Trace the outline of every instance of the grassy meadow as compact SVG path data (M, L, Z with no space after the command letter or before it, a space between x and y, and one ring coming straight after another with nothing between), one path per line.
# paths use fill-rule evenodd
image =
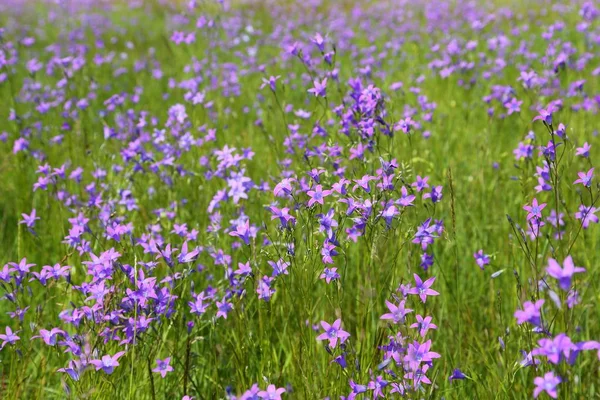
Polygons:
M600 398L599 232L596 206L600 193L594 173L600 122L600 3L593 1L468 2L464 1L167 1L82 1L0 0L0 395L2 399L355 399L367 398L454 399Z

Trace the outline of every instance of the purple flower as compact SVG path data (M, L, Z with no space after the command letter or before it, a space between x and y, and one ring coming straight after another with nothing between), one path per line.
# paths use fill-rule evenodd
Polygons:
M119 366L118 359L126 353L122 351L117 353L113 356L108 355L104 355L101 360L96 359L90 360L90 364L94 365L97 371L101 369L107 374L112 374L115 367Z
M62 330L57 328L54 328L49 331L44 329L40 329L40 335L36 336L32 336L31 340L32 339L37 338L42 338L45 343L50 346L54 346L57 342L57 339L58 335L63 335L66 333Z
M517 310L514 315L519 325L528 322L535 326L540 326L541 320L541 309L545 301L544 299L540 299L533 303L530 301L526 301L523 305L523 310Z
M432 319L432 317L427 315L424 319L421 315L417 315L416 318L417 322L412 324L409 328L415 328L419 330L419 333L421 337L425 337L429 329L437 329L437 325L431 323Z
M436 278L432 277L423 282L421 278L416 274L414 274L414 278L416 283L416 286L408 290L407 293L417 295L421 298L422 302L425 303L427 296L438 296L439 294L438 292L430 288L433 284Z
M325 281L329 284L332 280L336 280L340 278L340 276L337 272L337 268L333 267L334 268L325 268L323 273L320 275L320 279L325 279Z
M430 226L432 220L429 218L417 227L417 230L413 239L411 243L416 243L421 244L421 249L426 250L428 246L434 242L434 238L437 237L436 230L436 226Z
M541 211L546 207L546 203L539 204L537 199L535 197L530 205L527 205L523 206L523 209L528 212L527 218L527 222L534 218L539 219L543 218L542 217Z
M292 193L293 188L291 184L293 182L297 179L293 178L284 178L281 182L276 185L273 191L274 195L278 197L282 197L288 195Z
M371 380L368 384L368 389L372 390L373 392L373 399L380 397L384 398L383 389L384 388L388 385L388 381L384 380L382 376L376 376L378 377L373 380Z
M520 142L517 148L513 150L513 154L515 155L515 159L518 160L524 159L528 159L532 158L533 154L534 146L531 144L526 144L522 142Z
M473 255L475 259L478 266L483 270L485 266L489 264L490 260L489 255L485 254L484 253L482 249L480 249Z
M538 193L544 191L550 191L552 190L552 186L542 177L538 177L538 184L535 188L537 194Z
M531 352L530 353L524 352L526 351L521 350L521 353L523 357L519 364L522 367L527 367L533 365L537 365L541 362L536 358L535 359Z
M237 230L229 232L229 235L234 237L238 237L243 240L246 245L249 245L250 241L251 234L251 230L250 226L249 219L245 219L247 220L242 224L238 224L235 229Z
M586 158L589 157L589 152L591 148L591 144L590 146L587 142L585 142L582 147L580 147L576 148L576 155L581 156Z
M411 185L417 190L415 191L420 192L427 188L429 188L428 181L429 177L425 176L427 177L422 178L421 176L417 175L416 181Z
M167 373L172 371L174 370L170 363L171 358L167 356L164 360L156 359L157 367L152 370L152 372L159 373L163 377L161 378L165 378Z
M251 388L246 391L241 395L240 400L257 400L259 399L258 394L260 390L259 386L255 383Z
M580 302L580 298L579 294L576 290L572 290L568 292L567 303L568 308L572 308Z
M350 183L350 181L344 178L343 178L336 182L332 185L332 190L342 195L343 195L347 194L347 190L346 186Z
M12 329L8 326L6 326L5 330L5 334L0 334L0 340L2 340L2 345L0 346L0 350L4 348L7 344L13 344L17 342L17 341L21 338L15 334L19 332L18 331L13 333Z
M542 392L546 392L549 396L556 399L558 396L557 391L557 387L561 381L560 377L556 376L553 371L547 373L542 377L537 377L534 379L534 383L536 386L533 393L534 398L537 398Z
M245 263L238 263L238 269L233 272L237 275L245 276L253 274L252 273L252 269L249 261Z
M311 207L313 204L318 203L322 205L324 204L323 199L331 194L331 190L322 190L322 186L320 185L316 185L315 190L311 190L307 191L307 194L310 198L308 202L308 206Z
M557 128L556 129L555 133L560 137L564 139L565 137L566 139L566 127L563 123L559 123Z
M514 113L517 113L521 111L520 106L522 105L523 101L517 100L516 98L512 98L512 99L504 104L504 105L507 109L507 114L510 115Z
M405 388L403 384L394 382L390 384L392 389L391 388L390 394L397 393L399 394L397 395L403 396L405 392Z
M82 372L85 370L86 365L85 365L79 360L70 360L67 368L61 368L56 371L60 372L67 373L73 380L78 381Z
M443 187L441 186L434 186L431 188L431 192L430 192L423 194L423 199L431 199L432 202L435 203L439 202L442 198L443 196L442 191Z
M13 267L9 270L12 272L17 272L22 276L30 272L29 269L37 264L28 264L26 258L22 258L19 264L12 262L7 263Z
M328 238L330 239L334 237L333 229L338 227L338 222L334 218L335 212L333 208L325 214L317 214L317 218L319 218L319 232L325 232Z
M342 353L342 354L338 356L333 360L330 362L332 363L334 362L341 366L343 369L347 368L347 363L345 355L345 353Z
M193 314L197 315L201 315L205 313L207 308L209 304L203 302L207 298L205 298L203 293L198 294L200 295L194 296L194 301L187 302L190 307L192 315Z
M26 313L30 307L28 306L24 308L18 308L13 312L8 312L9 316L12 318L17 318L22 322L24 319ZM0 276L2 275L2 272L0 272ZM3 281L5 279L0 277ZM5 268L7 267L6 265Z
M594 168L591 168L587 173L583 172L578 172L579 179L575 180L574 184L582 183L581 184L586 187L590 187L593 176Z
M449 381L458 380L463 380L467 378L467 376L459 369L457 368L453 370L453 371L449 378Z
M170 120L174 120L178 122L179 124L183 124L187 118L186 110L184 105L180 104L176 104L172 106L171 106L168 111L169 117Z
M307 91L312 94L316 97L325 97L326 95L327 82L327 78L324 78L323 80L319 82L319 80L314 80L313 84L315 86Z
M262 391L258 392L258 396L263 399L276 400L281 400L281 395L286 392L286 388L277 388L275 385L272 384L268 385L267 389Z
M399 200L397 202L398 204L404 207L413 206L413 200L414 202L416 196L414 195L409 195L408 192L407 188L404 186L402 186L401 191L401 196Z
M222 317L227 320L227 316L229 312L233 309L233 304L229 302L227 302L225 298L221 301L216 301L217 310L216 318L218 318Z
M532 350L532 356L545 356L550 363L559 364L562 359L568 359L571 352L575 348L570 338L563 333L561 333L552 339L544 338L539 340L538 343L539 347Z
M320 52L324 52L324 48L325 40L321 34L320 33L316 33L314 37L311 40L317 47L318 48Z
M548 266L545 271L552 277L558 280L559 286L563 291L569 291L571 287L571 283L574 273L580 273L585 272L585 269L581 267L576 267L574 264L571 256L568 256L563 262L563 269L560 265L555 259L549 258L548 262Z
M290 266L290 263L283 260L284 259L280 259L276 262L270 261L267 261L269 265L273 268L273 271L272 276L275 277L281 275L289 275L288 267Z
M347 398L347 400L352 400L356 398L358 394L364 393L368 390L366 385L358 384L351 379L350 378L349 384L352 391Z
M349 336L350 337L349 333L341 329L341 319L337 319L332 325L324 321L320 322L321 326L325 332L317 336L317 340L321 341L325 340L329 340L329 347L334 348L337 346L338 340L343 344Z
M296 218L289 214L289 208L284 208L280 209L276 207L272 206L269 209L273 215L271 216L271 220L279 218L282 228L288 227L290 224L293 225L295 224Z
M422 253L421 256L421 261L420 266L426 271L433 265L434 261L434 256L430 254L426 253Z
M530 89L538 84L539 81L537 75L534 71L520 71L520 77L516 80L518 81L522 81L523 87L527 88L525 89Z
M552 124L552 114L553 110L552 106L549 106L545 109L540 109L538 112L539 114L533 118L533 121L542 120L545 124L550 125Z
M397 306L390 302L386 300L385 302L390 312L382 315L379 319L386 320L392 320L396 324L403 324L405 321L405 316L414 310L405 308L405 300L400 301L399 305Z
M16 139L13 146L13 154L16 154L23 151L27 151L29 147L29 143L27 139L21 137L17 139Z
M406 356L405 355L404 361L408 363L408 367L413 371L416 371L422 363L426 363L430 362L434 359L442 357L441 355L435 352L430 351L431 344L431 340L429 340L422 344L415 341L413 344L409 344Z
M353 191L355 191L359 188L362 188L366 193L370 193L371 191L369 184L370 181L377 179L376 177L369 175L364 175L362 178L358 179L354 179L354 182L357 184L353 186Z
M281 76L270 76L268 79L262 78L262 82L263 82L260 87L260 89L262 89L267 86L269 86L271 90L271 91L275 92L276 90L276 81L280 79Z
M406 134L409 134L411 131L411 127L415 126L416 122L409 117L402 119L395 124L394 126L394 130L397 131L401 131Z
M387 226L390 227L394 218L399 214L398 210L397 209L394 205L390 205L384 209L379 215L385 220Z
M258 283L257 292L258 298L262 300L269 301L271 297L276 293L271 287L274 278L269 277L264 275Z
M36 211L34 207L29 215L28 215L24 213L21 214L23 218L24 219L19 222L21 224L25 224L28 228L32 229L35 225L35 221L40 219L40 218L36 216Z
M581 221L583 229L588 229L590 222L597 223L599 222L599 218L595 215L598 211L597 207L590 206L588 207L582 204L579 207L579 211L575 213L575 217Z
M179 263L185 264L187 263L194 262L200 252L200 249L196 248L191 251L188 251L188 243L189 242L185 241L182 246L180 253L178 256L178 259Z
M321 250L322 260L323 264L333 264L334 262L332 257L338 255L338 253L335 249L336 247L333 243L329 242L325 242Z

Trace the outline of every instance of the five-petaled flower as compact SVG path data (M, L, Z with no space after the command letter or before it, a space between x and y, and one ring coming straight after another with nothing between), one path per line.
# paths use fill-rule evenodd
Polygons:
M172 372L174 370L170 363L171 358L169 357L168 357L163 360L160 359L156 359L157 367L152 370L152 372L159 373L164 379L168 372Z
M489 264L490 263L490 259L489 255L485 254L483 250L481 249L474 253L473 255L475 259L478 266L483 270L485 266Z
M422 363L426 363L430 362L434 359L442 357L439 353L430 351L431 345L431 340L429 340L422 344L421 344L416 341L408 345L408 349L405 358L405 362L407 362L409 367L412 371L416 371Z
M29 215L28 215L24 213L21 214L23 218L24 219L19 222L21 224L25 224L28 228L33 229L36 220L39 220L40 218L36 216L36 211L34 207Z
M523 209L528 212L527 218L527 222L535 218L536 220L540 220L542 217L542 210L546 207L546 203L539 204L537 199L535 197L532 201L531 205L527 205L523 206Z
M548 125L552 125L552 115L553 109L550 105L545 109L541 109L538 111L538 115L533 118L533 121L541 120L542 121L546 124Z
M535 326L539 326L541 323L541 310L543 305L545 301L544 299L539 299L534 303L530 301L526 301L523 305L523 310L519 310L515 311L514 315L519 325L528 322Z
M343 344L349 336L350 337L349 333L341 329L341 319L337 319L332 325L322 320L320 324L325 332L321 334L316 339L321 341L325 340L329 340L329 347L334 348L337 346L338 340Z
M38 338L42 338L42 339L46 344L50 346L54 346L57 342L58 335L64 335L65 333L64 331L58 328L52 328L50 331L43 329L40 330L40 335L34 336L33 335L31 339Z
M276 81L280 79L281 76L271 76L267 79L262 77L262 83L260 87L260 89L262 89L267 86L269 86L270 90L274 92L276 91Z
M537 377L534 379L534 383L536 386L533 393L535 399L543 392L546 392L549 396L556 399L558 396L557 391L557 387L561 382L561 378L555 375L554 372L551 371L546 373L543 377Z
M415 328L419 330L419 334L421 337L425 337L429 329L437 329L437 325L434 324L430 321L432 321L432 317L431 316L427 316L423 318L421 315L417 315L416 318L417 322L412 324L409 328Z
M574 185L579 183L586 187L590 188L593 177L594 168L592 168L586 172L578 172L578 179L574 181Z
M286 392L286 388L277 388L274 384L269 384L266 390L260 391L257 393L258 397L263 398L261 399L275 400L279 400L281 399L281 395Z
M115 368L120 365L118 359L126 353L123 351L121 351L116 353L116 354L112 356L108 355L104 355L99 361L98 359L90 360L90 364L91 364L95 367L97 371L101 369L107 374L112 374Z
M397 306L390 302L386 300L385 302L390 312L382 315L379 319L386 320L392 320L396 324L403 324L405 321L405 316L414 310L406 308L405 307L406 300L401 300Z
M315 86L307 91L312 94L316 97L325 97L326 95L327 82L327 78L325 78L321 81L317 80L314 80L313 84Z
M5 334L0 334L0 340L2 340L2 344L0 346L0 350L4 348L7 344L13 344L17 342L17 341L21 338L15 334L19 332L18 331L14 332L12 330L9 326L6 326L5 330Z
M315 185L317 186L313 190L309 190L308 189L307 194L310 198L308 202L308 206L310 207L316 203L318 203L322 205L324 204L324 198L330 195L331 194L331 190L323 190L322 185Z
M559 287L563 290L566 291L570 290L573 276L576 273L580 273L585 272L585 268L575 266L571 256L567 256L563 262L563 269L560 265L554 258L549 258L548 262L548 266L545 271L552 277L558 280Z
M423 282L421 278L416 274L414 274L414 278L417 286L411 288L406 292L409 294L418 295L423 303L425 303L427 296L438 296L439 294L438 292L430 288L433 284L436 279L435 277L432 277Z

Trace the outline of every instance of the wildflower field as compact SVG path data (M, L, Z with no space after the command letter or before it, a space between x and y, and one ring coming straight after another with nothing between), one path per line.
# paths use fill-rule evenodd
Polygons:
M462 399L600 399L599 184L594 169L600 143L600 3L595 0L464 1L190 0L182 1L0 0L0 399Z

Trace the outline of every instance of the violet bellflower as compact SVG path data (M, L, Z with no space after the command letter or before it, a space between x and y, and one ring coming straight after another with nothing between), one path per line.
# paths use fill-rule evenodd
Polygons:
M6 326L5 330L5 334L0 334L0 340L2 340L2 344L0 346L0 350L4 348L7 344L11 344L11 345L17 342L17 341L21 338L15 334L19 332L18 331L14 332L12 330L9 326Z
M342 344L350 337L349 333L341 329L341 319L337 319L333 324L330 324L325 321L320 322L321 326L325 332L316 337L318 341L328 340L330 348L335 348L338 343L338 339Z
M405 321L405 316L414 311L405 307L406 300L401 300L397 306L390 302L386 300L385 302L390 312L382 315L379 319L386 320L392 320L394 324L403 324Z
M174 370L170 363L171 357L166 358L162 360L160 359L156 359L157 367L152 370L152 372L158 373L163 377L161 378L165 378L167 373L172 371Z
M546 392L549 396L555 399L558 398L557 387L561 382L561 378L555 375L554 372L551 371L546 373L543 377L537 377L534 379L534 383L536 386L533 393L534 398L537 398L542 392Z
M112 374L115 368L120 365L118 359L126 353L123 351L121 351L116 353L116 354L112 356L108 355L104 355L99 361L98 359L90 360L90 364L92 364L96 369L96 371L103 370L107 374Z
M416 283L415 287L409 289L407 293L410 294L418 295L423 303L425 303L427 296L438 296L440 293L430 288L433 284L436 279L434 276L424 281L416 274L414 274L415 283Z
M569 255L563 262L563 268L561 268L560 264L555 260L551 258L548 261L548 266L545 271L552 277L558 280L559 287L565 291L569 291L571 287L572 278L575 273L581 273L586 271L585 268L575 266L571 256Z

